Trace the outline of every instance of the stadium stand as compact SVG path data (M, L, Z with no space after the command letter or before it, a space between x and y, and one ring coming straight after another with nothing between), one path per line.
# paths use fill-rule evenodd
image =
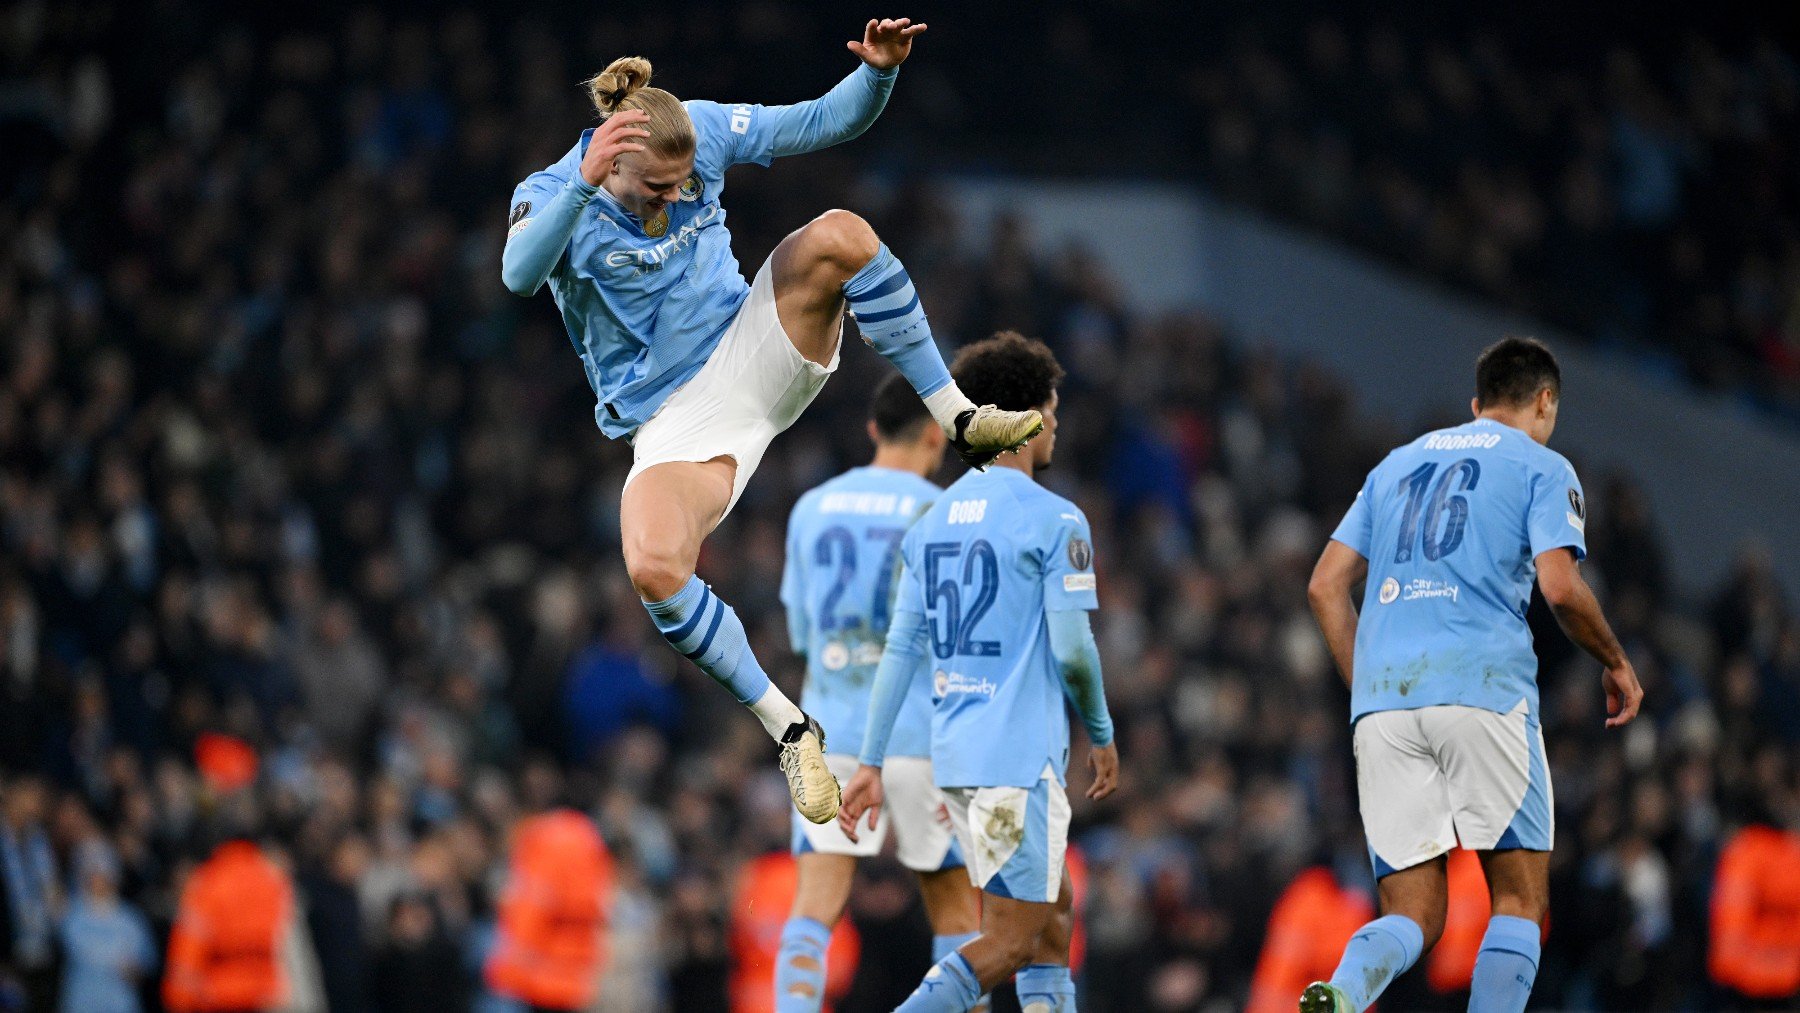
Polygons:
M614 861L604 1009L728 1010L733 883L749 861L787 846L789 801L760 730L654 635L619 565L616 508L629 456L592 429L592 399L549 302L512 299L497 281L508 193L519 174L558 156L588 116L574 81L622 48L676 52L684 92L775 101L840 71L841 41L793 4L604 12L567 37L542 20L505 24L464 11L418 19L324 6L305 27L213 20L211 8L19 3L4 9L0 140L13 164L0 232L0 1003L48 1002L62 987L75 870L113 861L121 900L147 917L162 953L184 884L229 823L245 823L295 879L298 1008L361 1012L433 981L428 1008L498 1010L482 984L515 823L560 801L593 815ZM1353 890L1370 885L1353 799L1345 697L1305 608L1304 582L1319 545L1371 464L1402 435L1360 418L1343 378L1268 355L1204 317L1135 315L1088 258L1037 258L1010 225L977 258L956 253L954 198L909 182L877 228L906 258L940 333L965 341L1003 325L1044 337L1070 367L1055 487L1093 520L1103 592L1099 628L1127 780L1118 797L1075 809L1087 862L1085 1009L1226 1009L1246 1001L1274 903L1300 871L1324 865ZM1506 38L1404 24L1365 33L1320 21L1213 40L1191 72L1164 55L1099 75L1079 106L1162 86L1190 108L1169 136L1215 186L1611 342L1647 341L1704 383L1747 389L1778 413L1800 404L1800 268L1793 146L1800 93L1792 54L1769 38L1527 62ZM1780 578L1753 552L1701 603L1670 596L1662 530L1626 474L1590 476L1592 570L1647 688L1646 719L1622 736L1603 733L1595 674L1541 615L1545 719L1561 829L1539 1001L1562 1008L1712 1008L1793 980L1709 957L1709 930L1756 931L1738 909L1712 914L1715 866L1800 823L1800 621ZM742 614L758 653L794 688L776 589L787 508L798 492L862 458L859 394L888 367L852 341L842 376L773 451L700 568ZM935 125L999 124L1018 92L966 37L912 66L874 145L891 177L908 180ZM731 212L744 264L824 206L857 206L867 150L734 176ZM863 962L838 1011L889 1009L926 963L924 920L878 867L852 902ZM1148 3L1130 29L1111 35L1072 11L1051 17L1042 81L1073 81L1161 23ZM256 757L247 786L202 773L196 747L220 734L248 743ZM1414 974L1389 994L1394 1009L1462 1008ZM161 1002L162 963L115 973L153 1009ZM1067 169L1001 128L993 158ZM1734 859L1731 898L1785 888ZM1152 129L1133 111L1118 137Z

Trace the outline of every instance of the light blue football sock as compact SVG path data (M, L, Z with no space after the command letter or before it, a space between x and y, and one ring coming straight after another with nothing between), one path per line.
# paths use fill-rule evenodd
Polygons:
M948 935L934 935L932 942L932 955L934 963L938 962L967 943L979 937L978 931L969 933Z
M1387 915L1365 924L1351 939L1330 982L1348 996L1359 1013L1371 1005L1393 979L1411 967L1423 952L1423 934L1416 922L1402 915Z
M768 692L772 683L749 649L745 629L734 610L720 599L697 577L691 577L679 592L664 601L646 602L645 606L662 635L673 647L730 690L740 703L752 706Z
M874 257L844 285L844 294L866 341L889 360L923 398L950 385L952 378L932 336L923 307L908 273L883 243Z
M948 935L933 935L932 954L934 963L939 962L965 944L979 937L979 932ZM983 994L972 1009L978 1013L988 1009L989 995Z
M1537 923L1513 916L1497 915L1491 918L1475 963L1468 1010L1472 1013L1523 1013L1534 983L1541 954L1541 934Z
M1015 980L1018 999L1024 1013L1076 1013L1076 990L1069 967L1053 964L1032 964L1019 972Z
M972 968L960 954L953 952L929 970L916 990L896 1009L894 1013L968 1013L980 1000L981 988Z
M818 1013L822 1006L826 979L826 961L831 929L815 919L791 916L784 925L778 953L775 983L775 1013Z

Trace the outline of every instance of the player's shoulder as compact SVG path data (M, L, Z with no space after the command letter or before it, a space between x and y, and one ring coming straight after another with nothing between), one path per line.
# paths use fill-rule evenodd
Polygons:
M1029 532L1034 540L1055 539L1063 532L1071 530L1085 532L1090 528L1086 516L1074 502L1030 478L1021 477L1003 484L1016 505L1021 523L1016 525L1018 530Z
M703 99L689 99L682 103L694 127L696 139L696 166L704 175L721 174L731 161L730 153L735 146L732 140L734 135L747 135L752 122L753 107L744 104L730 105Z
M790 516L796 520L810 516L815 513L822 498L827 495L836 479L834 478L818 485L802 493L796 500L790 512Z
M1577 480L1577 473L1572 463L1562 453L1527 438L1529 458L1542 473L1553 475L1565 475L1571 480Z
M569 179L578 168L585 153L588 142L593 132L592 127L582 131L579 137L569 150L557 161L542 169L531 173L515 186L515 193L533 189L553 189L559 187Z

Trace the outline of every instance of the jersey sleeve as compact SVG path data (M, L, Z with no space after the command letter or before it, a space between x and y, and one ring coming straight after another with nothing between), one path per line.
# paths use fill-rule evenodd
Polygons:
M584 131L574 146L557 162L528 176L515 187L509 207L508 222L508 239L520 231L524 223L543 210L546 206L563 188L576 171L592 133L590 129Z
M1366 559L1370 558L1373 525L1372 502L1376 471L1371 471L1345 515L1331 535L1331 539L1350 547Z
M736 164L751 163L768 166L775 156L773 125L766 106L747 104L728 105L706 100L690 100L684 103L696 130L696 161L703 174L723 175L724 170Z
M805 581L806 561L802 544L802 513L807 501L803 498L794 508L789 519L786 541L784 565L779 595L786 611L791 648L797 653L804 655L808 646L810 621L806 611L806 596Z
M1063 504L1049 524L1043 546L1043 586L1046 612L1098 609L1097 581L1091 532L1087 519L1073 505Z
M684 103L695 126L697 137L697 162L704 155L712 155L717 170L745 162L767 166L777 157L818 150L859 136L877 119L885 106L898 70L878 71L863 63L822 97L788 105L724 104L697 99Z
M890 614L897 614L902 611L912 611L922 614L926 612L924 592L918 576L916 547L917 541L910 532L902 544L902 562L895 599Z
M1535 557L1553 549L1567 548L1573 551L1577 560L1586 559L1585 530L1585 500L1579 480L1570 464L1558 455L1533 464L1530 480L1531 499L1526 518L1531 555Z

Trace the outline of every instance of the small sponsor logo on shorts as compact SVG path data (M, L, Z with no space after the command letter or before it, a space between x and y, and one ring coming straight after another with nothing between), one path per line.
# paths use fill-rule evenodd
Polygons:
M1400 589L1398 581L1392 577L1387 577L1380 586L1378 598L1379 603L1385 605L1393 603L1399 597Z

